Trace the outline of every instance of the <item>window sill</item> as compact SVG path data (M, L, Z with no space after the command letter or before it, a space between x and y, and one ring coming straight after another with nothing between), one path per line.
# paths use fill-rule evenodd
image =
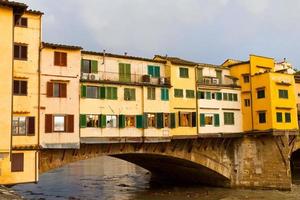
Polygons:
M21 61L28 61L28 59L26 58L14 58L14 60Z

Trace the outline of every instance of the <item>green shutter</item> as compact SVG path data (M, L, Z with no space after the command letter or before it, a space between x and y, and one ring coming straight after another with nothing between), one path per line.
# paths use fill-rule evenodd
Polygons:
M198 83L202 83L203 81L203 70L201 69L197 69L197 79Z
M211 92L206 92L206 99L210 100L211 98Z
M125 76L126 82L131 82L131 65L129 64L125 64Z
M154 77L159 78L160 76L160 67L157 66L153 69L155 70L154 73L155 74Z
M200 126L203 127L205 126L205 114L200 114Z
M170 113L170 120L171 124L170 122L170 128L176 128L176 118L175 113Z
M219 84L222 84L222 71L220 70L216 70L216 76L219 80Z
M131 80L131 68L130 64L119 63L119 81L126 82L130 82Z
M148 76L149 74L152 78L154 75L154 71L153 66L149 65L148 68Z
M113 100L117 100L118 96L117 95L117 89L118 88L114 87L112 89L112 98Z
M103 99L105 99L106 95L105 96L106 90L106 88L104 87L98 87L98 98Z
M169 91L166 87L165 90L165 94L166 92L165 97L166 98L164 99L169 100Z
M216 99L218 100L222 100L222 93L221 92L217 92L216 95Z
M86 96L86 86L85 85L81 85L81 97L85 98Z
M86 115L82 114L80 116L80 126L81 128L85 128L86 126Z
M125 115L119 115L119 128L125 128Z
M156 116L156 127L159 128L163 128L163 113L157 113Z
M106 128L106 115L101 115L100 120L101 124L100 122L100 127L102 128Z
M229 101L233 101L233 94L231 93L227 94L229 95L228 98L229 96Z
M282 113L281 112L277 112L276 114L277 122L282 122Z
M219 127L220 125L220 123L219 114L214 114L214 125L215 127Z
M91 63L91 72L94 73L98 73L98 61L92 60Z
M237 94L233 94L233 99L234 101L238 101L238 97Z
M168 88L161 88L161 100L168 101L169 99L169 92Z
M137 115L136 118L136 128L143 128L143 115Z

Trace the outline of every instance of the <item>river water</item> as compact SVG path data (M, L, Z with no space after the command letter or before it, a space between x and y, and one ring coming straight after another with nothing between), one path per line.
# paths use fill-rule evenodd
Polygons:
M193 187L188 187L164 186L151 183L150 178L150 174L145 170L137 166L115 158L106 156L70 164L62 168L54 170L40 176L39 184L26 184L14 186L13 189L15 190L26 199L41 200L94 200L186 200L250 200L262 199L267 200L300 200L300 185L293 185L292 191L289 192L261 190L252 190L230 189L205 187L201 186Z

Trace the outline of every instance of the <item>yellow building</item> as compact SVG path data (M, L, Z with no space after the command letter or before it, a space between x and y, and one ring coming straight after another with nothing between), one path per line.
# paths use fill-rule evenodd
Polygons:
M36 182L38 178L38 88L39 78L38 74L39 68L39 53L41 30L41 19L42 13L38 11L27 10L27 6L24 4L6 1L1 1L0 4L2 23L7 23L0 26L6 28L1 30L1 51L1 56L5 56L1 60L4 65L1 64L1 76L6 76L0 78L1 81L5 80L0 90L7 90L1 92L6 95L2 102L7 102L2 105L1 112L6 113L1 120L1 129L5 131L4 140L5 144L1 144L1 149L6 152L3 157L3 161L1 161L1 174L0 183L9 184L28 182Z
M230 68L231 75L237 78L241 89L243 124L243 128L245 132L260 132L285 133L287 132L292 133L296 133L298 129L296 105L295 92L295 83L293 75L275 72L275 63L273 58L261 57L263 56L250 55L249 61L238 61L228 60L223 63L223 66Z
M171 136L174 138L184 138L197 137L197 126L196 97L196 77L195 72L197 63L192 62L184 60L174 57L167 57L156 55L153 60L159 60L166 61L166 76L170 77L170 83L172 87L169 92L170 98L170 112L175 114L175 128L171 130Z

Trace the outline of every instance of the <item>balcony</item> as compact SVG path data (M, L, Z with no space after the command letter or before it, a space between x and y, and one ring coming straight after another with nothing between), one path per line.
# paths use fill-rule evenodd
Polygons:
M99 72L98 74L90 73L81 73L81 81L84 82L106 83L118 84L123 85L121 84L128 85L145 85L162 86L166 86L166 87L170 86L170 78L164 77L155 78L145 74L121 74L117 72Z
M204 86L221 87L219 86L226 87L240 87L237 84L237 78L231 76L225 75L224 77L223 75L221 82L219 78L213 77L202 77L197 80L197 84L200 86Z

